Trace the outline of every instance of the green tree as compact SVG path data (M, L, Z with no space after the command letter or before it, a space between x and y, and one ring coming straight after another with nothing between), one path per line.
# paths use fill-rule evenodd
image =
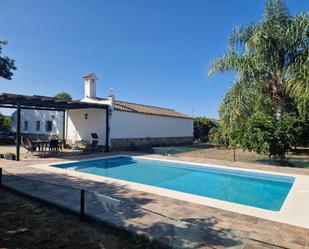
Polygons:
M0 112L0 130L2 130L9 131L11 128L11 117L9 116L2 115Z
M224 55L214 60L208 74L210 75L215 72L231 71L236 73L238 77L237 81L226 95L220 107L220 115L230 124L237 123L241 120L245 120L255 111L260 107L266 109L274 111L278 120L282 118L286 105L287 98L292 98L296 103L299 114L304 118L309 112L309 17L308 13L301 13L295 16L290 15L284 0L269 0L266 2L263 19L260 22L242 26L241 25L235 28L229 40L228 52Z
M11 80L13 73L12 71L16 70L17 68L15 67L14 60L11 59L5 56L3 57L0 55L0 77L2 77L6 79ZM5 41L0 41L0 53L1 55L2 49L2 45L6 45L8 43Z
M198 117L194 119L194 139L199 141L202 142L208 142L209 140L209 131L214 127L218 127L218 121L216 120L205 117Z
M229 138L227 134L224 130L222 126L220 125L216 127L212 127L209 132L209 142L216 145L219 145L227 147L229 146Z
M287 151L294 145L304 143L308 143L308 138L305 137L308 131L308 128L304 122L304 121L291 114L285 113L279 121L274 116L259 112L258 112L249 117L245 124L231 130L230 134L244 149L253 150L260 154L264 154L270 157L284 158Z
M61 92L57 94L53 97L68 101L72 100L72 98L70 94L65 92Z

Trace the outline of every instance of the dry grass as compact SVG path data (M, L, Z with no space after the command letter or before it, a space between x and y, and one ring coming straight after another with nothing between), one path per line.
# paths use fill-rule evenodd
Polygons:
M304 147L302 151L295 151L287 155L288 160L284 161L275 160L271 159L264 155L260 155L254 152L245 151L241 148L231 149L222 147L218 147L206 144L196 144L198 145L186 146L182 146L160 147L154 148L154 152L158 154L171 154L175 156L181 156L197 158L204 158L229 161L234 161L234 152L235 154L235 161L241 162L256 163L285 166L293 166L303 168L309 167L309 149L304 149Z
M85 248L89 249L96 248L105 249L128 248L136 249L141 248L150 248L150 243L137 237L133 238L123 232L104 226L87 222L81 222L77 216L33 200L17 193L0 187L0 248L42 248L46 249L53 248L64 248L68 249Z

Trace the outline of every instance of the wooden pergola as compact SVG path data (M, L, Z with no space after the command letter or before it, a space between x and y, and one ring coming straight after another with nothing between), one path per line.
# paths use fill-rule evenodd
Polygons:
M56 111L63 112L63 140L65 143L65 126L66 128L65 119L65 111L75 109L89 109L87 108L106 109L106 128L105 149L108 153L109 147L109 105L94 103L84 102L76 100L68 101L62 99L51 97L35 95L31 96L25 95L21 95L9 93L0 93L0 108L13 108L17 110L16 131L16 160L19 161L20 159L20 152L21 134L20 130L21 124L21 109L35 110Z

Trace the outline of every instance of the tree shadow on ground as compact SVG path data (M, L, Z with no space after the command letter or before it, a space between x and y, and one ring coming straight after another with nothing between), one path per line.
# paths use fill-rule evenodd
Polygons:
M146 229L147 233L160 235L160 240L164 242L169 244L173 248L213 248L222 247L226 248L230 247L241 246L243 243L243 238L236 235L229 229L221 228L216 227L217 221L212 218L191 218L175 222L174 225L166 222L157 222L153 224L148 228Z
M194 144L190 145L178 145L172 146L152 147L135 147L133 151L150 154L170 155L176 155L184 153L199 151L207 149L210 149L217 148L217 146L209 144Z
M232 230L216 226L217 220L211 217L211 215L205 214L206 218L186 218L184 214L181 220L160 211L160 207L166 209L168 208L145 193L129 189L125 186L112 183L108 183L88 180L78 177L38 170L36 173L28 172L20 173L19 176L10 175L3 171L3 184L4 184L18 191L48 202L74 211L79 213L80 207L81 188L85 190L85 214L122 229L125 229L131 232L141 234L147 237L174 248L196 248L205 246L214 247L229 247L241 245L242 241ZM151 205L156 205L157 209L150 209Z
M274 166L286 167L301 168L308 168L309 166L309 158L295 157L290 157L285 160L281 160L277 159L278 160L272 159L257 159L256 162L259 163Z

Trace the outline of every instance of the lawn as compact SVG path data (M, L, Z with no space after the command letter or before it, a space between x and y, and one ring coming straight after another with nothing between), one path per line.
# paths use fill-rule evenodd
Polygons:
M51 248L64 248L68 249L85 248L89 249L94 248L107 248L111 249L122 248L130 248L134 249L143 248L151 248L149 243L140 237L131 237L127 234L103 225L80 221L78 216L63 211L45 204L41 203L12 191L10 191L5 188L0 188L0 248L42 248L46 249Z

